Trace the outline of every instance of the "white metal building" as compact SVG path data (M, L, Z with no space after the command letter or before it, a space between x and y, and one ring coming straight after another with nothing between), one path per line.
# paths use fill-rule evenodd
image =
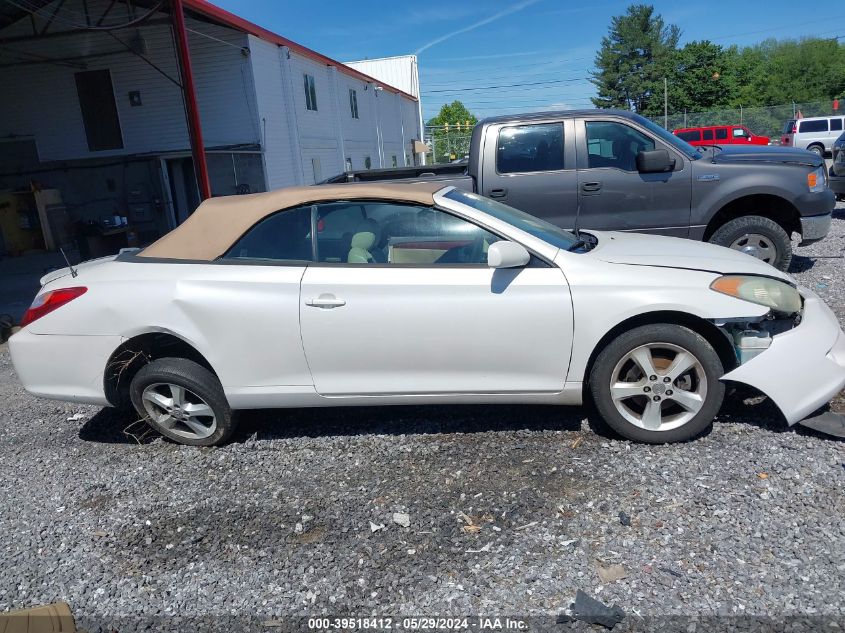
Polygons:
M0 193L49 188L59 191L71 222L93 224L114 216L127 216L144 241L173 227L192 212L199 200L168 2L94 0L31 1L0 4L0 81L5 96L0 102ZM224 195L259 191L294 184L312 184L342 171L410 164L418 160L414 142L422 138L417 95L326 57L201 0L184 0L191 63L212 195Z
M406 55L346 62L346 65L365 74L375 78L404 92L416 98L417 117L419 122L419 130L424 130L417 55ZM426 149L420 145L416 147L420 152L420 159L424 159Z

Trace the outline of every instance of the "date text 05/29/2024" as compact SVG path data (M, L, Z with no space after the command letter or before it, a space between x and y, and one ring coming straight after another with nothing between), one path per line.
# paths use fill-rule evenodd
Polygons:
M363 630L429 630L436 631L440 630L517 631L528 630L528 623L525 619L506 617L405 617L400 618L371 616L373 617L319 617L309 618L307 622L308 629L320 631L337 630L346 630L350 631Z

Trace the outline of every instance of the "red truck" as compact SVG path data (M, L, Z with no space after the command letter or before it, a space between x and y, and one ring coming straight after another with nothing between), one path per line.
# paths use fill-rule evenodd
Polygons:
M758 136L751 133L747 127L737 125L715 126L674 129L674 134L694 146L701 146L735 144L748 145L769 145L771 139L766 136Z

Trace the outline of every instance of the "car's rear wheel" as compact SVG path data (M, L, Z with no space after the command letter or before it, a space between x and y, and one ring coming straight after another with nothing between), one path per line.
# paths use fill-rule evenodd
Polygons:
M790 236L779 224L768 218L753 215L739 217L726 223L715 231L708 242L743 252L759 259L783 271L788 270L792 257L792 246Z
M807 149L821 157L824 157L825 151L824 147L815 143L814 145L810 145Z
M140 416L146 420L151 427L163 435L179 443L194 446L209 446L221 444L229 438L235 427L230 409L221 384L215 375L204 367L190 360L179 358L163 358L151 362L139 370L130 384L130 394L133 405Z
M710 426L721 405L724 395L724 386L719 379L724 371L718 354L704 337L686 327L670 324L656 324L638 327L620 335L606 346L597 357L589 377L591 394L598 411L611 428L624 437L645 443L668 443L688 440L698 435Z

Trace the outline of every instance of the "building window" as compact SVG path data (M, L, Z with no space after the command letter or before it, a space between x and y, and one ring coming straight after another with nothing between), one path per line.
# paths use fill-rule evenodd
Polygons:
M111 78L109 69L81 72L75 74L75 80L84 127L86 134L89 151L115 150L123 148L122 136Z
M353 170L352 165L352 161L351 157L346 157L345 160L345 170L346 172L350 172Z
M353 89L349 89L349 96L351 115L354 120L359 118L358 106L357 101L357 91Z
M405 166L410 166L411 164L410 160L410 156L406 153L404 156L404 162Z
M323 180L322 177L321 162L319 158L315 157L311 159L312 166L312 170L315 184L320 182Z
M396 168L398 165L397 157L396 155L392 155L392 167Z
M318 111L315 84L314 76L308 74L304 74L304 85L306 101L306 108L310 111Z
M370 156L366 156L364 160L364 165L366 169L371 169L372 164Z

